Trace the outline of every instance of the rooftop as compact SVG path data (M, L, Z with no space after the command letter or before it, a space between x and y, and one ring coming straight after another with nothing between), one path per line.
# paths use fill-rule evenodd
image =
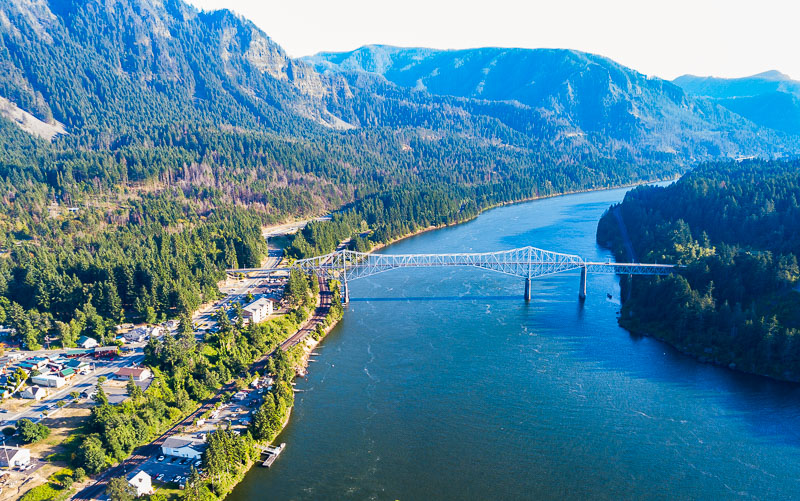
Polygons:
M206 445L202 440L184 436L174 436L168 438L164 441L162 446L166 448L179 449L177 448L188 447L198 450Z
M272 303L270 299L262 297L243 307L243 310L254 311L252 310L257 310L268 305Z
M146 371L149 373L149 370L145 368L125 367L121 368L115 373L117 376L126 377L132 376L138 378Z

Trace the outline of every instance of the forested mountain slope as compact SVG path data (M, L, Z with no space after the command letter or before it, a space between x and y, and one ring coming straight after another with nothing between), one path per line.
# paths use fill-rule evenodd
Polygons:
M636 253L642 261L678 263L685 266L677 275L664 278L635 277L630 288L630 299L624 302L619 323L635 332L657 336L694 355L746 371L794 381L800 380L800 294L795 288L800 277L797 260L800 246L800 162L772 162L750 161L736 164L717 163L701 166L668 187L643 187L629 192L620 206L613 209L620 211ZM607 212L598 225L598 242L613 247L619 259L625 256L616 217Z
M793 134L800 134L800 82L793 80L788 76L777 71L769 71L748 77L732 79L686 75L677 78L673 82L691 95L706 97L762 126Z
M365 46L354 51L343 53L321 53L305 60L327 74L368 73L378 75L401 87L422 90L438 95L455 96L485 101L514 103L528 114L558 126L561 135L580 136L604 154L613 155L623 151L637 158L684 160L710 159L722 156L753 155L777 156L796 152L796 139L768 131L708 100L690 97L678 86L657 78L650 78L604 57L570 50L485 48L461 50L441 50L384 46Z
M114 323L123 319L151 321L185 313L212 296L225 268L259 264L265 250L258 229L263 223L343 209L326 229L316 228L292 248L294 256L317 252L343 237L359 234L358 246L386 241L421 227L462 221L493 204L564 192L672 177L696 159L749 155L780 156L797 152L796 138L762 130L724 109L687 97L677 86L648 79L601 57L553 51L549 59L515 58L503 63L504 78L550 78L551 92L517 95L431 92L432 88L399 84L375 72L318 71L312 64L292 59L252 23L227 11L201 12L179 0L7 0L0 3L0 295L0 323L17 327L19 341L30 348L50 339L69 346L79 334L110 340ZM482 77L482 66L466 64Z

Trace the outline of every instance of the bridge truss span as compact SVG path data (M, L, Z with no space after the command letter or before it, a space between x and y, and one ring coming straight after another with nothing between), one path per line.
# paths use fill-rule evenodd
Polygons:
M399 268L456 267L472 267L525 278L525 299L530 300L531 285L530 281L534 278L577 270L581 271L580 299L585 298L587 273L604 273L634 275L667 275L674 272L674 265L653 264L598 262L588 262L576 255L560 253L532 247L524 247L505 251L481 253L413 254L375 254L344 250L321 256L296 261L293 266L307 273L313 273L319 276L340 280L344 286L344 299L347 300L349 293L347 284L349 280L359 279Z

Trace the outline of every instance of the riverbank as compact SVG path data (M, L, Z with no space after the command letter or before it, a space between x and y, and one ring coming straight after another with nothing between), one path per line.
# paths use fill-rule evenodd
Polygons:
M342 311L339 293L338 284L334 282L329 284L320 279L320 292L317 297L317 303L315 311L301 327L280 346L278 350L284 349L294 361L293 366L295 377L304 377L307 372L310 354L336 325L342 317ZM242 470L231 482L225 492L219 495L217 499L224 499L247 474L261 459L250 458ZM274 444L290 421L294 405L292 397L292 405L288 407L279 430L271 440L259 442L260 447ZM305 337L297 340L294 339L305 331ZM325 296L330 295L330 300Z
M800 382L800 377L790 363L779 367L769 358L770 344L781 342L769 340L769 345L750 339L750 346L756 345L756 351L762 353L762 358L750 356L744 340L737 340L737 334L746 335L746 330L753 328L753 323L736 325L731 322L738 307L741 316L742 305L726 306L728 312L720 314L713 308L692 319L692 309L679 306L691 301L696 308L704 308L696 298L703 285L695 285L694 292L690 283L691 275L676 274L683 277L677 280L660 282L639 280L635 295L631 293L634 289L633 282L620 280L624 301L618 321L619 325L633 335L651 337L670 346L686 356L700 363L713 365L742 373L790 383ZM605 214L598 223L598 243L611 251L619 259L626 256L632 262L638 262L627 226L622 216L621 205ZM664 315L663 307L651 308L653 297L668 297L671 311ZM733 265L727 264L726 273L717 272L717 278L731 279L728 275L744 274ZM797 291L777 291L767 299L766 303L780 303L781 293L797 294ZM710 286L706 291L705 301L719 301L711 295L714 288ZM696 265L702 257L690 257L687 266ZM778 329L773 325L776 332L769 337L780 338ZM674 323L673 318L684 318L682 323ZM653 241L658 241L658 233L654 231ZM701 332L696 331L695 325L700 325ZM757 301L753 300L751 308L755 307ZM714 262L706 265L714 268Z
M599 192L640 186L657 183L674 181L680 178L679 176L670 178L649 180L608 187L579 190L573 190L565 192L531 197L493 204L480 209L474 216L451 224L433 225L418 229L406 234L394 238L387 242L374 244L366 253L371 253L406 239L426 233L431 231L460 225L474 220L487 211L501 207L527 203L540 200L544 200L557 197L587 193Z
M676 342L670 339L669 335L656 333L661 330L656 326L643 327L620 319L619 325L633 336L648 337L663 343L669 346L688 358L702 364L711 365L739 373L784 383L800 383L800 377L789 374L771 374L755 370L745 370L735 359L724 359L712 349L699 346L699 350Z
M403 268L372 279L354 281L352 308L311 357L307 379L297 379L297 400L290 423L277 441L288 445L272 469L254 467L225 501L346 499L525 499L648 498L654 491L676 498L702 498L710 492L729 492L725 486L748 495L790 498L799 466L785 460L796 452L797 390L793 388L693 361L652 338L635 338L616 324L619 292L615 275L590 275L588 298L582 306L576 298L577 275L547 277L537 280L532 303L521 302L519 280L466 268L449 268L438 274ZM597 218L626 195L624 190L564 197L497 209L468 224L407 240L381 252L404 254L482 251L533 244L548 249L569 249L589 260L601 262L614 258L594 243ZM703 464L703 471L687 468L688 464ZM514 385L497 386L497 380L514 381Z
M373 245L368 252L374 252L406 239L435 230L447 227L460 225L474 220L486 211L505 206L521 204L534 201L570 195L611 190L631 187L663 181L663 179L646 181L619 186L582 190L576 190L568 192L527 198L518 200L493 204L482 209L474 216L456 223L441 225L433 225L418 229L393 239L388 242ZM320 328L300 342L293 346L290 350L298 350L295 370L297 377L305 377L308 371L310 355L338 323L341 318L341 312L337 315L331 310ZM256 462L253 462L236 481L228 492L223 497L227 496L244 477ZM281 427L281 430L269 444L277 440L280 435L288 424L291 413L291 408ZM334 285L333 296L333 304L339 304L338 285Z

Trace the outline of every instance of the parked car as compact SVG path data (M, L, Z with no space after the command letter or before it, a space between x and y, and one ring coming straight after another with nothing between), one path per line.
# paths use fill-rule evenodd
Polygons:
M161 473L157 475L156 480L158 481L162 481L164 479L164 475L165 474Z
M158 455L157 461L161 462L162 461L166 458L165 457L164 455L160 455L159 457Z

